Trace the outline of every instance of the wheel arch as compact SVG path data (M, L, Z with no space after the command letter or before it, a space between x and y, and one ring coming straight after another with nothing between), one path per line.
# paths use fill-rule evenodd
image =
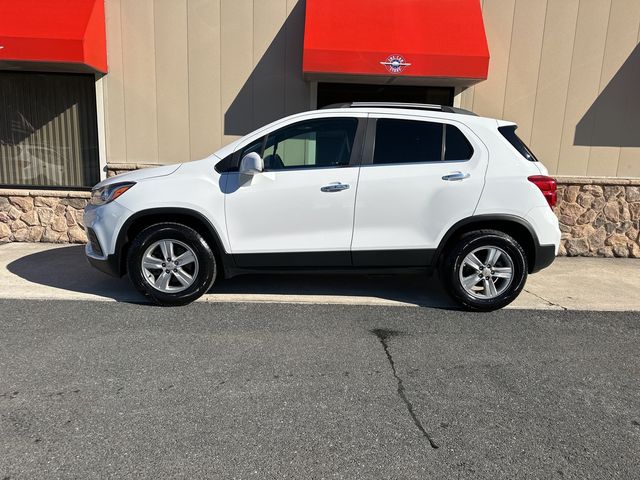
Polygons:
M464 234L474 230L487 229L497 230L507 234L514 238L520 244L524 250L527 258L527 267L528 273L533 273L536 265L536 254L539 247L539 243L538 238L532 226L524 219L515 215L501 214L489 214L487 215L480 215L463 219L454 224L445 234L440 242L435 254L434 265L438 266L444 256L444 254L454 241Z
M222 264L222 272L231 257L226 254L219 234L209 220L197 211L184 208L172 207L164 207L144 210L137 212L127 219L120 230L116 241L115 252L119 261L120 275L124 275L126 271L126 259L130 243L143 229L155 224L166 222L179 223L192 228L204 237L218 259Z

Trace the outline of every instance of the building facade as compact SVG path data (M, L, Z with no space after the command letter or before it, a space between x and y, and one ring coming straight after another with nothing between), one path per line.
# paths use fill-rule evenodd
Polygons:
M407 101L448 104L468 109L480 115L513 120L519 124L518 133L559 181L561 193L557 212L563 228L563 255L640 256L640 33L640 2L634 0L265 0L97 0L26 0L2 3L0 15L0 161L0 241L83 241L80 211L91 186L105 176L143 166L201 159L231 140L281 116L349 100ZM45 21L33 21L34 15L50 19L57 14L68 21L64 35ZM68 44L71 31L80 47Z

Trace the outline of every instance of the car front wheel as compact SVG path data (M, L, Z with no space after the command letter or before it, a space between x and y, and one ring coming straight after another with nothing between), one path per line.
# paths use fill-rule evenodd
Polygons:
M135 288L156 304L166 306L185 305L195 300L208 291L216 279L217 270L216 259L211 249L203 237L190 227L175 223L163 223L150 226L140 232L133 241L129 249L127 261L129 276Z
M519 295L525 284L527 276L527 259L524 251L517 241L505 233L493 230L480 230L464 234L450 249L441 267L440 273L449 292L455 300L468 309L479 311L489 311L501 308L509 304Z

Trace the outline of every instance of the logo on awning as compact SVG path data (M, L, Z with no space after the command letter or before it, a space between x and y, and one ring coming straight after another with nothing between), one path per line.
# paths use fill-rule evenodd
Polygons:
M407 63L404 58L400 55L395 54L390 56L384 61L379 63L384 65L390 73L397 74L401 73L406 67L411 66L411 63Z

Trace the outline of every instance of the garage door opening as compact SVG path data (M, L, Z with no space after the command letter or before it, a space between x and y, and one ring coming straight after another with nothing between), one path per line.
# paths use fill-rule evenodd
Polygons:
M453 106L454 92L454 87L407 86L340 83L328 83L320 82L317 88L317 108L321 108L332 104L354 102L392 102L421 103Z

